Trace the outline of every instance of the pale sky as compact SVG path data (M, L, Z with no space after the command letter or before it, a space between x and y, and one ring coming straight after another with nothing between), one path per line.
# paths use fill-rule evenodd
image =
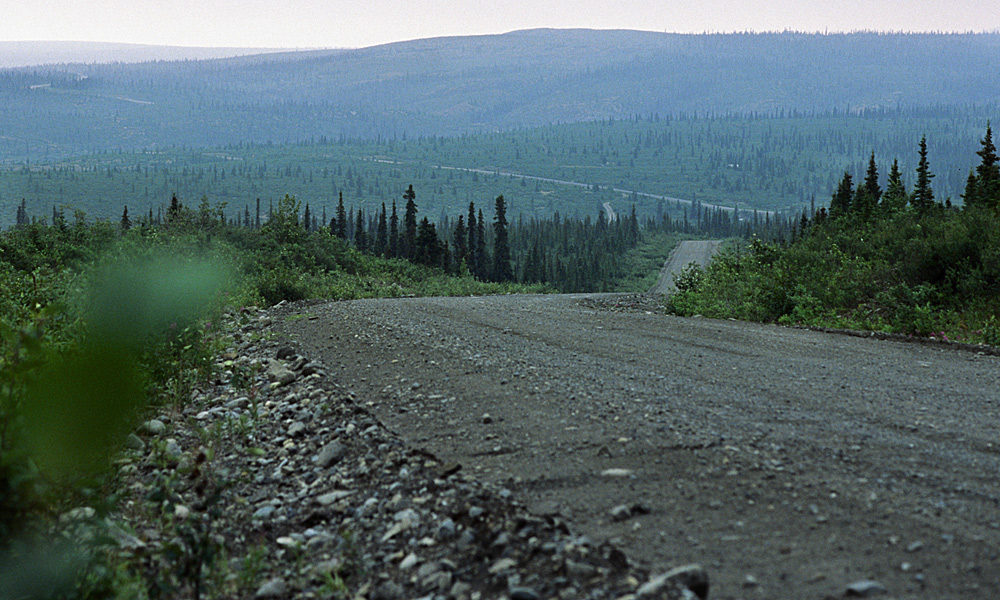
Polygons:
M794 30L801 31L1000 31L1000 0L501 0L331 0L0 0L0 41L99 41L191 46L296 47L361 47L396 41L439 36L500 33L520 29L544 27L562 28L631 29L685 33Z

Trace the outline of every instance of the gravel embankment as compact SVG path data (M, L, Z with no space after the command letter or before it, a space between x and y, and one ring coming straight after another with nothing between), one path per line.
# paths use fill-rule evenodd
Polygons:
M272 320L288 310L281 307L267 311L246 311L232 317L238 331L228 352L219 359L220 379L198 390L183 410L162 409L128 440L129 449L117 464L119 489L125 490L124 510L111 530L121 551L144 563L151 581L162 582L175 598L193 595L191 564L207 546L221 553L211 572L213 596L244 598L307 598L342 597L396 600L411 598L469 599L504 598L675 598L707 595L707 574L694 565L651 576L648 571L635 567L615 544L581 535L560 515L530 513L510 489L483 481L462 466L409 444L384 426L373 413L370 398L353 393L351 380L338 378L339 365L325 365L272 334ZM67 516L69 520L90 514L85 508Z

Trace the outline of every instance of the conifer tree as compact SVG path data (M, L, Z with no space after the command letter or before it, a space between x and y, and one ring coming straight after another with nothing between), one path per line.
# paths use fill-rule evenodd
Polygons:
M908 198L904 183L899 169L898 160L894 160L888 177L886 189L882 196L882 200L880 205L884 213L890 214L901 211L905 208Z
M917 181L910 202L919 214L926 214L934 207L934 193L931 187L931 180L934 176L930 171L927 156L928 154L926 140L926 136L922 136L919 146L919 162L916 170L917 174Z
M365 231L364 222L363 210L359 208L357 212L354 231L354 240L356 248L361 252L365 252L367 249L367 236Z
M506 218L506 207L504 197L501 195L496 198L495 205L494 232L493 279L498 282L508 282L514 280L508 234L508 222Z
M852 201L851 212L859 214L866 221L870 219L874 213L882 193L881 189L878 182L878 174L874 152L872 152L868 166L866 177L863 184L859 185Z
M831 200L830 209L829 213L831 218L841 217L847 214L850 210L853 197L853 178L849 172L845 172L843 177L838 187Z
M413 260L415 253L415 247L417 231L417 206L415 202L415 193L411 183L403 196L406 201L404 213L404 225L401 249L403 258Z
M485 230L485 220L483 216L482 209L478 209L475 240L476 248L476 271L475 276L485 282L488 278L487 268L488 260Z
M388 236L387 213L384 201L381 206L381 210L379 214L377 230L376 231L374 252L379 255L386 255L388 250Z
M635 203L631 205L631 211L627 227L628 242L630 247L635 247L639 241L639 225Z
M429 218L425 217L420 221L418 228L418 233L415 239L414 262L434 267L440 267L443 250L438 238L435 225L429 222Z
M170 205L168 209L167 216L167 222L170 223L174 222L180 215L183 208L181 203L175 193L171 199Z
M963 197L966 206L982 206L994 208L1000 207L1000 166L996 152L996 148L992 139L991 123L988 123L985 136L981 141L982 147L977 153L981 159L981 163L969 177Z
M347 240L347 235L348 219L343 200L343 193L342 190L339 194L337 209L335 219L331 223L332 233L337 237L345 241Z
M399 221L397 213L397 209L395 199L392 203L390 222L389 220L389 257L394 258L399 257Z
M304 229L308 232L311 228L311 217L310 206L307 202L304 211L303 225Z
M28 224L28 218L26 208L26 201L24 198L17 209L16 214L15 228L20 229L24 227Z
M128 231L131 227L131 221L128 215L128 209L126 204L120 221L120 226L123 231Z
M467 268L469 263L468 240L468 231L465 225L464 215L459 215L454 231L453 237L454 243L454 257L456 266L460 268L464 263Z
M478 236L478 228L474 204L474 202L470 202L469 206L468 221L468 240L467 244L468 252L468 260L467 264L470 272L474 277L478 277L480 272L479 265L481 254L479 254L479 250L477 242Z
M879 176L875 159L874 151L872 151L869 162L865 180L863 186L876 203L880 200L883 192L878 183Z

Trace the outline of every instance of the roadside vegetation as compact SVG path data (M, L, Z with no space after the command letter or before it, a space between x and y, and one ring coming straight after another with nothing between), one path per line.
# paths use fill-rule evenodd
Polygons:
M310 297L339 299L415 295L481 294L538 291L544 286L478 280L466 272L362 252L332 234L329 228L309 232L302 225L299 202L287 196L259 230L228 226L207 202L193 211L174 201L161 224L133 223L125 210L119 222L91 221L79 212L71 223L58 214L51 224L18 211L18 225L0 234L0 409L0 598L143 595L122 585L158 585L157 581L139 582L120 565L103 563L100 536L76 546L59 527L59 517L78 506L94 507L100 515L115 508L115 492L104 487L113 455L147 405L179 405L189 401L193 388L210 377L228 331L219 325L224 311Z
M705 269L692 267L676 279L680 291L667 301L675 314L740 319L796 325L858 329L914 335L979 344L1000 346L1000 166L989 125L977 153L981 163L969 174L961 208L936 198L925 139L920 142L914 189L906 191L896 162L882 189L873 155L863 179L856 187L851 172L846 172L831 200L830 207L801 220L793 236L783 244L755 239L727 250Z

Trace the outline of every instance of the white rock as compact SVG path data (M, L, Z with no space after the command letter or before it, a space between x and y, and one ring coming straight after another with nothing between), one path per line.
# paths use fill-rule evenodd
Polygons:
M601 476L606 477L629 477L633 475L634 471L629 469L621 468L610 468L601 472Z

